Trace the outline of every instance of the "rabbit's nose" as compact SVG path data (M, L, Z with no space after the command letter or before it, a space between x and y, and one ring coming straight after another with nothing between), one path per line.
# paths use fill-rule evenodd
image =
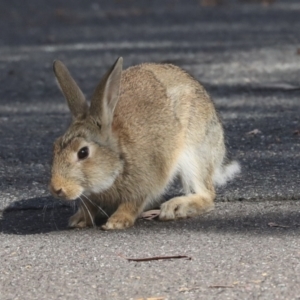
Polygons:
M65 193L63 189L61 188L56 188L52 186L50 188L53 195L59 197L64 197L65 195Z
M54 193L58 196L63 196L64 193L63 192L62 188L61 188L57 190L54 190Z

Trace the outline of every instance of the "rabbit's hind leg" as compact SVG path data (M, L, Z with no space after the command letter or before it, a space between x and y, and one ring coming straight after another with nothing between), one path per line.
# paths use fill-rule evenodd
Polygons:
M208 212L214 209L213 198L203 193L201 194L190 194L186 196L177 197L170 200L162 204L159 219L165 221L177 219L181 219L185 218L192 217Z
M161 205L161 212L159 218L161 220L171 220L192 217L205 213L214 209L215 190L212 181L212 170L207 166L207 162L200 158L195 152L190 150L183 155L181 160L179 172L185 196L175 197L166 202Z

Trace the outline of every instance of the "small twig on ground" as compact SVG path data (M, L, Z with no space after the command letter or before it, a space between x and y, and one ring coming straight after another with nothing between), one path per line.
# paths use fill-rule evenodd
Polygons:
M200 289L202 287L198 287L197 286L193 287L187 288L189 287L183 287L178 290L180 292L188 292L194 290Z
M178 259L182 259L184 258L188 260L190 260L193 258L184 255L170 256L160 256L144 258L130 258L124 257L120 255L120 257L121 257L129 261L142 262L148 261L161 260Z
M293 134L299 136L300 136L300 130L294 130Z
M163 297L151 297L149 298L139 298L135 300L163 300L167 298Z
M285 225L281 225L274 222L269 222L268 225L269 227L273 227L286 228L290 228L290 226Z
M257 135L263 133L258 129L254 129L254 130L247 132L246 135L251 135L252 136Z
M231 285L210 285L209 288L232 288L235 286Z

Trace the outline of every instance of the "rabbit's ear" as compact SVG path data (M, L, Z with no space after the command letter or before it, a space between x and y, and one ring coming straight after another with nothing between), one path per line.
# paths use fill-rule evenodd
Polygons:
M57 60L53 64L53 69L57 80L59 85L67 101L70 110L73 116L76 118L84 117L88 111L88 105L84 96L82 92L70 74L68 70L64 64L61 61Z
M113 118L114 110L118 101L119 96L120 84L122 70L123 58L119 57L114 64L110 69L104 76L98 85L93 95L90 107L90 115L102 125L100 127L109 129L111 125Z

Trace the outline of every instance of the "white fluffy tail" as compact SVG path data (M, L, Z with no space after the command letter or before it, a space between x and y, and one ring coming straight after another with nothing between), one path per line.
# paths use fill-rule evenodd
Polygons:
M235 176L241 172L241 168L240 164L236 161L233 161L228 164L222 166L216 170L214 175L213 177L213 181L215 185L220 186L225 185L227 181L232 180Z

